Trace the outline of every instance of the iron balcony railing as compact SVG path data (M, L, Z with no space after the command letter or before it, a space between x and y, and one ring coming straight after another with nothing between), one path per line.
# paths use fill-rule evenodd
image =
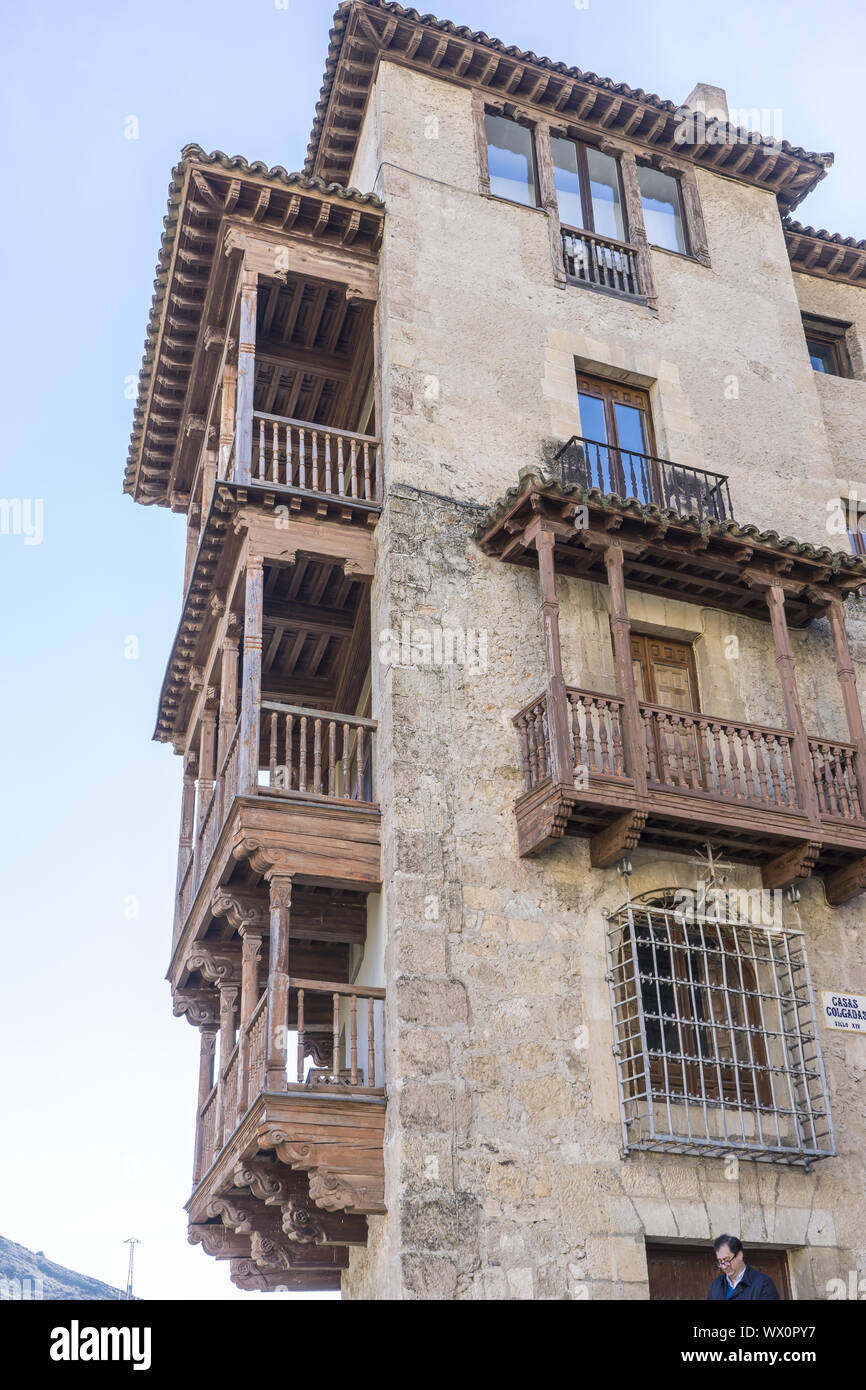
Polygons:
M598 488L601 492L669 508L683 515L695 514L702 519L721 521L732 519L733 515L727 476L677 464L665 459L574 435L555 455L561 465L563 482Z

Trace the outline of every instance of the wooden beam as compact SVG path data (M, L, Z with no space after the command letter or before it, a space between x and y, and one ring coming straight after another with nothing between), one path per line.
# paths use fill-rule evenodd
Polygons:
M794 848L762 864L762 879L763 887L768 890L783 889L810 877L822 848L821 842L808 840Z
M645 825L647 817L645 813L637 811L628 811L590 839L590 859L592 868L608 868L613 866L623 857L636 848Z

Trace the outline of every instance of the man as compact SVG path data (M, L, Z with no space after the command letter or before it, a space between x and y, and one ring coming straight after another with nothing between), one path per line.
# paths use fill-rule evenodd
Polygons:
M771 1278L746 1265L742 1244L737 1237L722 1235L713 1242L720 1273L713 1282L707 1297L715 1301L736 1299L753 1300L779 1300L779 1294Z

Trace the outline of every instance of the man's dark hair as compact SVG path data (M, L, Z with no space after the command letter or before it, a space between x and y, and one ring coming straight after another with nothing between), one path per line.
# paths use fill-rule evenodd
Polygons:
M741 1241L736 1237L724 1234L718 1237L714 1242L714 1250L717 1254L722 1246L726 1246L730 1249L732 1256L736 1256L742 1251L743 1247Z

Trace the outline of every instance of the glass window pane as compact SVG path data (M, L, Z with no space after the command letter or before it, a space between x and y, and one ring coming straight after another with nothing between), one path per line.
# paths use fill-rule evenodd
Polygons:
M603 400L579 391L578 396L582 437L589 442L584 445L586 474L591 487L596 487L606 493L618 491L613 470L614 465L610 449L605 446L608 440Z
M536 185L532 133L530 129L507 118L488 114L486 118L488 149L488 158L491 192L497 196L529 206L537 206Z
M811 339L807 339L807 346L812 367L815 371L831 374L836 374L835 355L834 348L832 344Z
M648 242L652 245L685 254L687 249L685 240L680 203L678 179L654 169L639 165L637 170L645 226Z
M584 224L580 192L576 145L572 141L557 137L551 137L551 144L560 220L563 225L579 229L583 228Z
M591 147L586 148L590 182L590 193L595 231L600 235L625 242L624 223L620 195L617 160Z

